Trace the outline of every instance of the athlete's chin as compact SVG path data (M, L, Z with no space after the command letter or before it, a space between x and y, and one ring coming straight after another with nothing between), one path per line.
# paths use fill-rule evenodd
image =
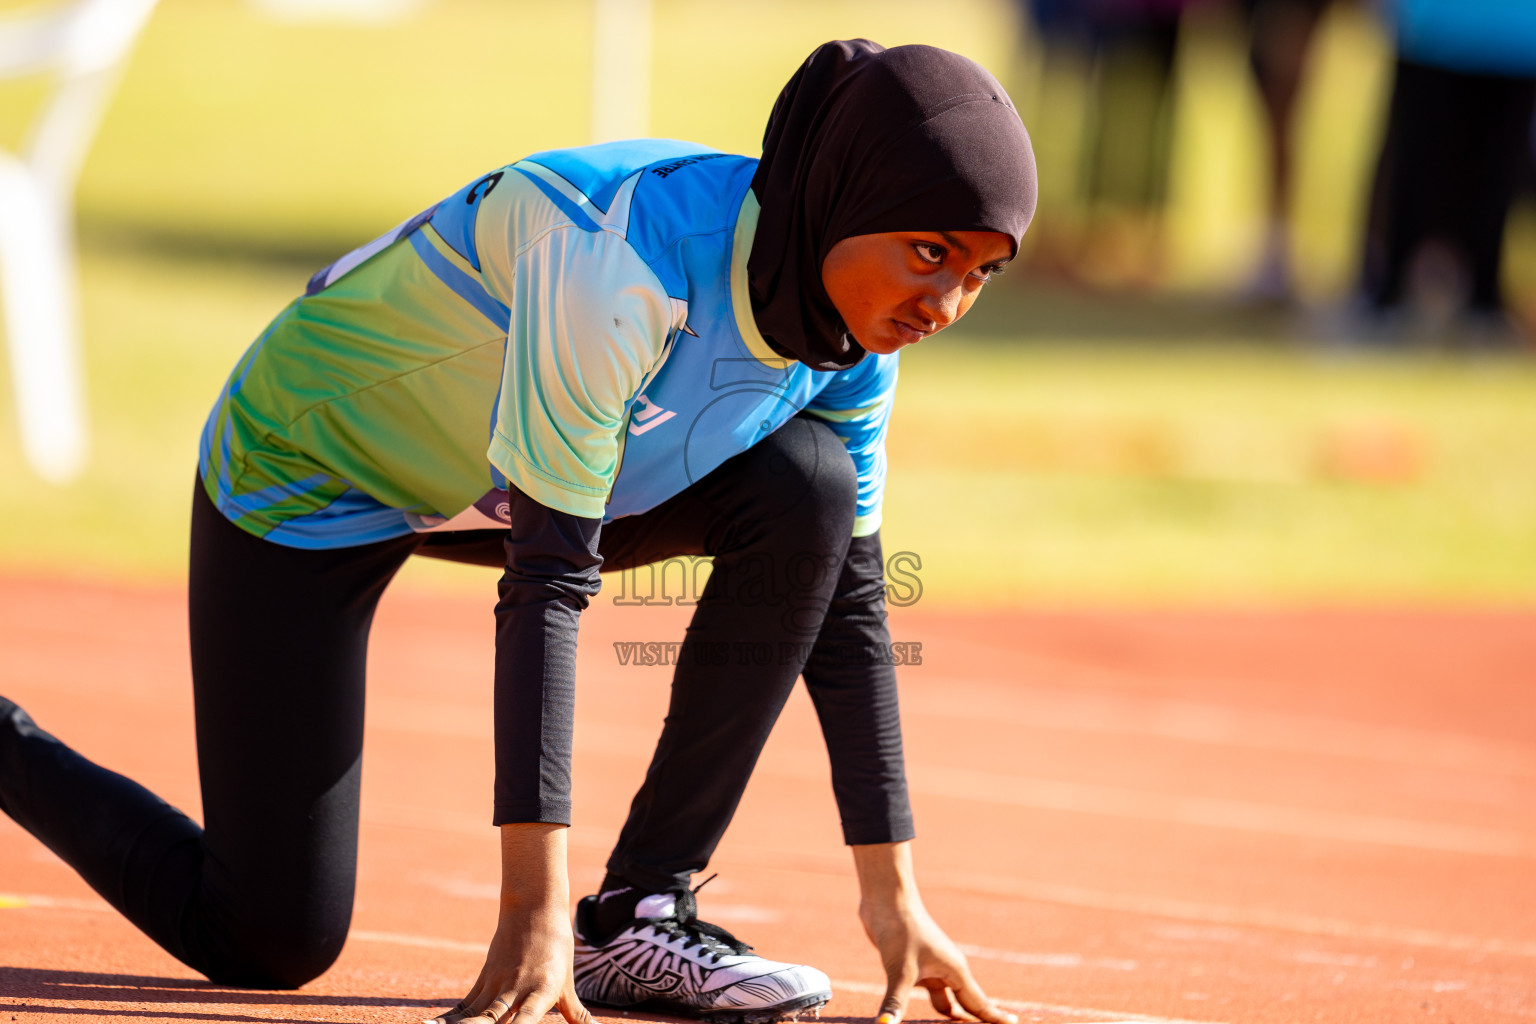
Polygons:
M888 355L896 352L905 345L892 339L874 338L866 341L861 340L860 345L869 352L878 355Z
M893 354L927 336L926 332L919 332L909 328L904 330L871 331L862 336L855 333L855 337L863 348L872 353L880 355Z

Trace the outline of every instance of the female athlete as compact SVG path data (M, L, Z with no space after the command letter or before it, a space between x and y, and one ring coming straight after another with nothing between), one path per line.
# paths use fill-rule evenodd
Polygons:
M355 882L366 641L376 602L411 554L501 566L496 620L494 824L502 829L501 917L478 982L443 1021L535 1021L554 1006L573 1024L591 1019L583 1004L652 1008L747 1024L819 1007L832 993L820 970L767 960L698 915L689 879L710 860L792 684L803 675L825 732L839 812L861 884L860 917L888 972L883 1019L898 1021L913 984L927 986L938 1011L1011 1022L977 987L961 954L925 912L911 874L909 809L885 613L879 519L897 354L962 317L989 276L1014 256L1034 210L1035 175L1028 135L1001 86L976 63L937 48L850 41L818 47L785 87L770 116L760 161L660 139L540 153L494 171L317 274L237 363L203 431L193 512L189 600L203 827L134 782L86 760L0 698L0 807L70 864L107 900L177 958L221 984L291 989L324 972L344 946ZM665 728L598 891L570 911L566 850L577 618L599 587L599 573L683 555L713 556L713 569L680 649Z

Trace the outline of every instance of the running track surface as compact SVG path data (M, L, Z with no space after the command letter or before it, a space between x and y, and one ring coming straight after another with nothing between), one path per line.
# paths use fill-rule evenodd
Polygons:
M968 951L984 986L1030 1021L1533 1021L1536 1003L1536 613L948 613L917 607L893 619L897 639L922 643L923 664L902 670L906 734L919 831L917 862L930 910ZM108 910L66 867L4 817L0 826L0 1021L406 1021L432 1015L467 991L494 925L498 842L489 822L491 600L397 588L380 609L372 647L359 889L353 934L336 968L298 993L255 993L209 987ZM0 691L22 702L46 728L196 814L197 799L182 594L38 580L0 580ZM798 690L777 729L701 897L703 912L776 957L821 965L838 989L822 1018L853 1023L876 1009L881 974L855 919L856 891L828 788L826 759L807 698ZM621 666L613 643L679 637L685 608L615 608L605 595L583 621L572 859L577 889L592 887L664 714L669 668ZM913 998L912 1020L934 1017L926 1002Z

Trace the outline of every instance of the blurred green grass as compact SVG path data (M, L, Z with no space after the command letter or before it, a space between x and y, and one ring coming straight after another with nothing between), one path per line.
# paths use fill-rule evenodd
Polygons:
M918 552L928 593L945 603L1082 601L1300 603L1529 601L1536 589L1536 370L1524 359L1453 360L1431 355L1361 356L1230 339L1223 343L1142 345L1035 342L1022 346L999 339L940 339L905 355L897 417L892 432L886 543Z
M1172 306L1063 301L1022 287L1015 274L986 297L974 320L906 356L893 440L885 544L920 555L926 602L949 604L1080 602L1530 602L1536 590L1536 370L1517 359L1456 360L1423 353L1394 358L1330 355L1279 341L1275 323ZM86 479L64 489L42 485L21 464L9 381L0 369L0 571L173 581L183 573L188 502L200 424L230 364L314 269L492 166L530 150L586 141L588 4L437 0L419 21L376 28L274 24L234 0L164 0L133 61L80 184L82 270L95 455ZM654 131L752 153L773 95L804 53L823 38L864 34L890 43L923 38L1008 68L1013 38L1008 5L858 1L721 4L658 0ZM18 83L0 95L0 141L15 144L38 83ZM421 586L488 586L491 574L419 561L406 574ZM1340 81L1376 73L1374 43L1362 35L1360 61L1333 54ZM1190 223L1222 223L1207 204ZM720 45L750 30L753 46ZM1186 152L1180 167L1209 168ZM1214 144L1208 131L1185 148Z

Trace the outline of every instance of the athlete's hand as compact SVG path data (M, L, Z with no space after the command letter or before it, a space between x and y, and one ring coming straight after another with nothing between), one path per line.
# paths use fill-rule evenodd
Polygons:
M482 969L470 993L453 1009L434 1020L438 1024L532 1024L540 1019L552 1008L557 1008L569 1024L592 1024L592 1018L575 993L572 967L573 939L570 923L561 915L512 915L502 915Z
M974 979L963 954L920 905L906 908L861 906L860 919L881 957L887 977L887 989L877 1017L877 1024L898 1024L904 1016L909 994L915 985L927 989L935 1011L956 1021L966 1019L956 1005L977 1019L995 1024L1017 1024L1017 1016L998 1007L989 999Z
M551 1008L557 1009L569 1024L593 1024L593 1019L575 993L573 971L574 938L570 919L565 857L565 828L557 826L534 824L502 826L503 874L501 913L483 968L469 994L450 1011L434 1019L434 1024L537 1024Z
M899 1024L905 1014L909 994L916 985L927 989L935 1011L954 1020L966 1019L961 1010L988 1024L1018 1024L1017 1016L998 1007L975 982L964 955L933 920L922 903L912 875L909 842L852 847L861 885L860 922L880 955L887 979L886 991L875 1024Z

